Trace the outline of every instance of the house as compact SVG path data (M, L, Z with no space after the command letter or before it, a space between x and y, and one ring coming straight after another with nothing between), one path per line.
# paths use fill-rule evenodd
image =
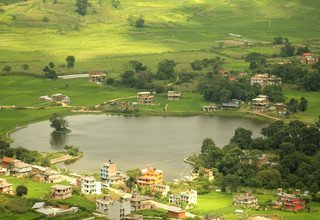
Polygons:
M182 209L178 207L170 206L168 209L168 217L171 218L178 219L182 219L186 218L185 210Z
M13 189L12 184L10 184L5 180L7 179L0 178L0 193L3 194L13 194Z
M267 111L269 107L269 101L268 96L264 95L259 95L257 98L253 99L252 98L251 109L254 111Z
M181 97L181 93L179 92L180 93L173 91L168 91L167 95L167 99L170 101L179 101Z
M318 62L318 58L314 58L311 53L303 53L301 57L300 58L300 63L303 64L314 64Z
M212 112L216 110L217 110L217 106L215 105L207 105L203 106L203 112Z
M139 104L146 105L150 105L154 104L154 96L150 94L152 93L149 92L139 92L137 95L137 103Z
M132 197L130 200L131 206L134 211L146 210L154 208L153 207L153 205L149 202L150 198L145 196L142 196L138 193L134 193L133 192Z
M204 217L204 220L222 220L219 216L207 215Z
M89 72L89 82L94 83L101 83L105 81L105 77L107 76L100 71L96 70L93 70Z
M128 198L122 197L118 200L112 200L112 198L108 195L96 200L96 211L107 215L107 219L112 220L124 220L126 216L130 215L131 214L131 210L130 201Z
M278 194L277 192L278 201L282 203L282 206L284 210L291 211L298 211L304 209L305 209L305 203L302 199L298 198L297 197L297 196L293 194L289 194L284 192L279 192Z
M45 206L47 205L43 202L38 202L33 205L32 209L49 217L53 217L59 215L63 215L67 214L74 213L78 212L79 208L77 207L69 207L68 205L50 206Z
M243 208L254 207L258 207L258 199L254 196L249 193L244 193L246 194L242 194L235 196L234 195L233 204L236 206L245 207Z
M221 105L221 109L234 109L239 108L239 103L234 102L231 102L227 103L222 103Z
M286 112L286 105L283 103L277 103L275 104L276 112L281 113L282 113Z
M60 93L56 93L58 94L53 94L51 97L54 102L61 102L66 96Z
M108 187L114 185L123 185L124 183L124 176L120 173L122 172L117 172L116 168L116 164L110 161L109 159L109 162L102 164L102 166L100 169L100 176L101 180L105 181L105 183L104 185Z
M155 185L162 184L163 184L163 172L162 170L158 170L154 168L152 168L149 164L146 169L141 170L142 172L142 176L137 177L137 184L141 187L151 187Z
M177 204L178 206L181 202L184 203L185 203L189 205L197 205L197 191L195 190L190 190L188 191L182 192L178 194L173 194L169 196L169 203L173 204Z
M19 160L15 159L12 164L10 170L10 174L14 175L12 176L22 177L27 175L31 173L32 169L31 165Z
M87 177L82 177L77 181L77 185L80 187L81 193L88 194L101 194L101 183L95 180L94 177L93 177L85 176Z
M263 73L265 74L257 74L251 77L250 81L251 85L257 84L261 86L262 87L264 87L268 85L281 85L281 78L280 78L275 75L268 76L270 75L267 73Z
M52 198L55 199L60 199L62 200L68 198L72 196L72 186L60 185L55 185L51 187L51 193L50 193Z
M13 165L13 161L16 159L8 157L3 157L1 161L3 169L4 168L11 168L9 167Z
M0 166L0 175L8 175L8 169L6 168L2 168L4 167Z

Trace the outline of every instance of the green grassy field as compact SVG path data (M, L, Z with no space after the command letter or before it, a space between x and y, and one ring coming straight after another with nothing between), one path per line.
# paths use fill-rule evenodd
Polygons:
M319 219L320 211L320 207L319 203L311 203L311 213L303 212L295 213L276 210L262 211L258 211L247 209L243 215L237 215L233 214L234 210L240 209L232 205L233 195L229 194L222 193L216 192L211 192L204 195L198 195L198 205L190 211L200 215L204 215L209 214L222 216L228 219L238 219L242 217L246 219L249 216L269 214L275 214L279 216L282 216L284 220L308 219L313 220ZM259 202L264 202L267 200L276 200L276 197L271 195L265 195L257 194L257 199L258 197Z
M212 46L217 45L217 41L236 40L236 46L240 47L239 42L247 41L256 46L239 52L240 48L218 50L227 55L235 58L246 52L255 51L265 53L273 53L279 50L269 45L259 47L259 44L270 44L274 36L289 37L292 41L300 43L306 40L313 40L319 38L320 27L315 21L319 20L320 16L317 11L320 7L320 1L308 0L304 1L294 0L289 2L282 0L262 0L258 1L244 0L233 1L227 0L192 0L188 1L182 0L173 1L169 0L138 1L122 0L119 9L112 8L109 0L92 0L88 15L82 17L75 12L75 3L71 0L58 0L57 5L51 1L33 0L6 5L9 0L0 0L4 13L0 13L0 68L9 63L15 72L23 72L20 66L25 63L30 65L29 73L42 74L42 69L50 60L58 65L65 64L65 57L71 54L77 58L75 69L68 70L61 67L57 67L59 73L73 73L84 72L91 69L100 69L109 72L111 76L120 74L128 60L140 60L147 64L153 70L158 62L165 58L175 59L183 67L195 59L215 56L217 55L209 50ZM138 17L143 16L145 23L145 27L140 29L130 26L127 21L130 16ZM227 68L247 69L249 65L229 57L227 61ZM227 35L230 33L241 35L239 38ZM44 16L49 18L48 22L41 21Z

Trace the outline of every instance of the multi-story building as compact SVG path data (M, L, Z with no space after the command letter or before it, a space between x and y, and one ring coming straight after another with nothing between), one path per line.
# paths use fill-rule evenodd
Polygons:
M139 92L137 95L137 103L140 104L146 105L150 105L154 104L154 98L153 94L152 96L150 92Z
M121 172L116 170L116 164L112 162L109 159L109 162L102 164L102 166L100 170L100 176L101 180L105 181L105 184L103 184L107 186L116 185L120 185L124 184L124 177Z
M137 184L141 187L151 187L155 185L163 184L163 172L162 170L158 170L153 168L149 165L148 164L147 168L142 170L142 176L137 177Z
M60 200L68 198L72 196L72 186L60 185L56 185L51 187L51 197L54 199L62 199Z
M89 72L89 82L94 83L101 83L105 81L105 77L107 76L100 71L96 70L93 70Z
M275 75L271 75L270 78L268 73L263 73L265 74L257 74L251 77L250 81L251 85L257 84L261 86L262 87L269 85L281 85L281 78L280 78Z
M130 200L131 206L134 211L146 210L151 209L153 208L152 204L149 202L150 198L145 196L142 196L138 193L133 193L132 198Z
M87 177L81 177L78 181L78 186L80 186L81 193L88 194L101 194L101 183L97 181L92 177L91 177L85 176Z
M169 203L174 204L187 203L185 204L192 205L197 205L197 191L195 190L189 190L189 191L178 193L180 194L173 194L169 196Z
M238 195L234 197L233 202L235 206L248 207L258 207L258 199L254 196L253 196L249 193L244 194Z
M0 193L7 194L13 194L13 189L12 184L10 184L5 180L7 179L4 179L0 178Z
M269 107L269 101L268 96L264 95L259 95L257 98L253 99L252 98L251 109L254 111L267 111Z
M12 174L14 176L20 177L25 176L31 173L32 169L31 165L19 160L15 159L12 164L10 170L10 174Z
M129 198L122 197L118 200L112 200L111 196L104 196L103 198L99 199L96 200L96 211L107 215L107 219L112 220L124 220L126 215L127 216L131 214L131 207Z

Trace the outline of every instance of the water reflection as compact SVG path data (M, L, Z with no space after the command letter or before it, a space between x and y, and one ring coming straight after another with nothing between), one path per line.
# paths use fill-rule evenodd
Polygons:
M53 131L50 135L50 142L51 146L56 147L61 147L65 145L68 140L68 136L69 135L60 133L54 132Z

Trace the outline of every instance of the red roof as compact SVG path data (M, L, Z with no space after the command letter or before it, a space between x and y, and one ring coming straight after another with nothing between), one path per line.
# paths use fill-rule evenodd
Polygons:
M12 163L15 159L14 158L4 157L2 160L2 164L3 162L8 163Z
M313 54L309 53L304 53L301 55L306 56L311 56Z

